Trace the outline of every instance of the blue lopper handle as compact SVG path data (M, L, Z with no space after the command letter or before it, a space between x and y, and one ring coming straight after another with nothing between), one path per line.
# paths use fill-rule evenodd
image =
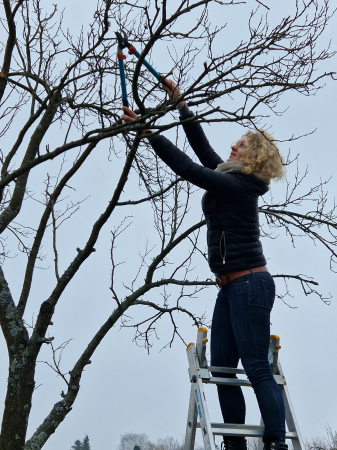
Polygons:
M167 84L163 82L163 76L159 73L158 73L144 58L143 63L146 67L157 79L159 81L164 84ZM136 50L134 53L138 59L140 57L140 53Z

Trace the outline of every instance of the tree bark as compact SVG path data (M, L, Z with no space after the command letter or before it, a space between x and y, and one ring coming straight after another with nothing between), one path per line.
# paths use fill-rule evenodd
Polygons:
M5 405L0 437L0 450L22 450L25 442L28 420L31 408L31 401L34 388L34 384L35 362L29 358L28 345L29 338L28 333L13 301L8 285L1 267L0 268L0 322L3 333L5 337L9 355L9 368L7 390Z

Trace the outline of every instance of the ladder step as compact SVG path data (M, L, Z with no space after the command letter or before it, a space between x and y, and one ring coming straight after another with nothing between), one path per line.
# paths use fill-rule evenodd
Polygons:
M264 427L259 425L237 424L212 423L211 423L211 428L213 435L233 436L254 437L262 437L264 433ZM297 432L286 432L286 439L298 439ZM200 423L197 423L197 428L200 428Z
M208 384L224 385L243 386L251 386L251 384L249 380L240 379L232 378L212 377L208 378L202 378L203 383Z
M232 368L222 367L212 366L208 366L208 370L211 372L219 373L223 373L246 374L245 370L243 369Z
M239 386L247 387L251 387L251 384L249 380L244 379L230 378L214 377L206 378L202 377L202 382L206 384L226 385ZM278 375L274 375L274 379L275 379L278 385L284 385L287 383L286 382L283 376Z

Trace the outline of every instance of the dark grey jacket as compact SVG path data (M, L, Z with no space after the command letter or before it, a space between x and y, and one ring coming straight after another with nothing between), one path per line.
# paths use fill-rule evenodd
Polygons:
M206 220L207 228L208 261L211 270L217 277L229 272L248 269L265 265L266 261L263 252L260 237L258 203L258 197L268 191L266 184L254 175L245 175L241 171L217 172L213 171L223 160L214 152L205 135L200 124L190 123L183 126L190 145L203 165L196 164L191 159L164 136L158 135L150 138L150 143L157 154L175 173L206 191L202 199L202 207ZM193 113L188 112L187 117L193 117Z

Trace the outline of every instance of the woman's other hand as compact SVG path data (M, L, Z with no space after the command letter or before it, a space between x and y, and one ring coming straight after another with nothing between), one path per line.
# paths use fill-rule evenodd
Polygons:
M122 106L123 112L124 110L126 114L122 114L122 123L128 122L132 122L138 119L138 116L129 108L125 106Z
M139 118L131 109L125 106L122 106L123 111L127 114L122 114L122 124L126 124L124 123L129 122L131 123ZM143 130L142 131L142 135L150 131L146 129L145 129Z
M166 83L162 85L162 86L172 100L178 100L181 96L181 92L178 86L172 80L164 78L166 79L162 80ZM185 102L183 101L179 102L177 105L178 109L179 108L183 106Z

